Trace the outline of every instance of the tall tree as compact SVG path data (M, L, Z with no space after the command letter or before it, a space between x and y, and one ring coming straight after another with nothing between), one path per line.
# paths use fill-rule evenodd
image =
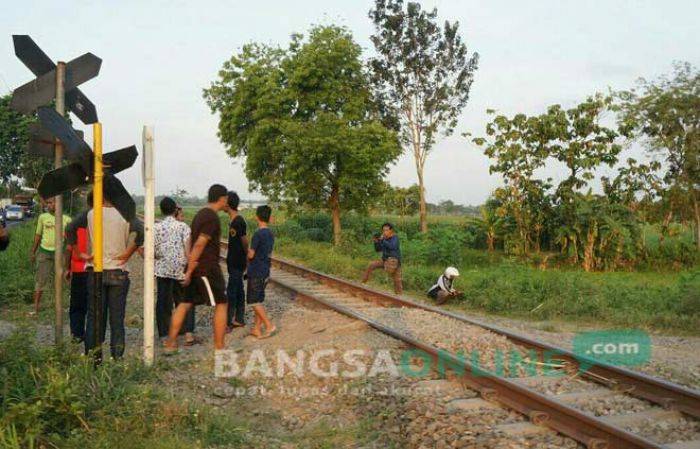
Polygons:
M676 63L672 76L665 76L653 81L640 79L636 89L618 93L620 104L620 130L626 136L632 138L641 137L652 155L662 159L666 168L663 178L668 190L673 191L675 196L683 201L675 201L676 211L691 210L694 217L695 239L698 250L700 250L700 72L688 63Z
M424 11L419 3L407 2L405 9L403 0L376 0L375 7L369 14L377 31L371 38L378 55L370 61L372 72L372 81L379 95L399 120L402 144L413 152L416 167L420 196L419 210L421 230L427 232L427 210L425 194L424 169L427 157L440 133L446 136L452 133L457 123L458 116L467 103L474 74L478 64L478 54L469 52L459 33L459 23L446 21L442 28L437 21L437 10Z
M380 105L372 94L368 77L361 62L361 50L347 29L335 26L314 27L306 40L300 35L294 35L287 51L254 44L245 46L240 53L224 64L219 80L205 90L204 95L212 111L220 113L219 136L232 157L244 157L246 174L251 185L272 198L293 199L297 204L324 208L331 211L335 244L341 241L341 210L365 209L381 190L389 165L401 154L397 134L383 124Z

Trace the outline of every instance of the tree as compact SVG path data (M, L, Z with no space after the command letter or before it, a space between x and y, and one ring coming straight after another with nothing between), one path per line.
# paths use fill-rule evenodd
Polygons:
M502 173L506 187L497 190L493 195L499 200L501 215L511 215L517 235L509 236L508 242L516 253L527 255L533 247L539 252L542 232L545 218L544 214L550 203L545 191L551 187L549 179L543 181L534 179L534 171L544 166L546 159L554 149L555 126L548 115L528 117L523 114L517 114L511 118L498 114L486 127L487 137L478 137L473 139L474 143L483 148L485 155L492 159L489 173ZM495 114L494 110L488 110L488 114Z
M663 178L668 190L673 191L676 201L668 203L677 205L674 209L679 212L690 209L693 213L696 246L700 251L700 72L688 63L675 63L672 77L665 76L653 81L640 79L636 89L618 93L620 115L619 124L621 133L629 138L641 138L652 155L663 159L666 168Z
M179 204L184 204L189 196L189 192L185 189L181 187L177 184L174 189L171 191L170 196Z
M398 119L400 124L402 145L413 151L420 193L420 205L419 209L421 232L427 232L427 211L425 195L424 170L426 160L440 132L447 137L452 133L457 123L458 115L467 103L475 71L478 64L478 54L469 52L459 33L459 23L446 21L443 28L437 24L437 10L424 11L418 3L408 2L405 9L402 0L376 0L375 7L369 14L377 31L371 38L378 55L370 61L372 80L378 95Z
M418 212L419 204L419 199L418 186L415 184L405 188L392 186L386 181L378 202L383 212L394 213L403 216L414 215Z
M361 50L347 29L335 26L312 27L307 41L300 35L294 35L287 51L256 44L247 45L226 63L219 74L221 78L204 91L204 95L212 111L220 113L219 136L231 157L244 157L246 174L251 185L274 199L292 199L296 204L328 209L332 216L334 241L337 245L341 239L340 210L365 209L380 192L388 167L400 155L400 146L395 132L384 126L380 105L373 95L360 58Z
M541 120L548 120L554 133L551 137L553 144L551 148L552 154L556 159L565 164L569 172L569 177L559 185L560 196L566 195L583 187L594 178L594 170L602 164L612 167L618 160L617 156L623 148L616 141L618 135L616 131L601 124L605 112L611 108L613 98L596 94L585 101L570 109L564 110L558 105L551 106Z
M44 173L53 168L53 161L49 158L33 156L29 155L26 150L28 139L28 126L36 119L21 114L10 108L11 95L0 97L0 183L5 184L9 183L12 178L19 178L23 180L24 185L36 188Z
M612 99L597 95L566 111L559 105L551 105L545 113L535 116L516 114L511 118L498 114L486 127L486 136L472 139L492 161L489 171L503 174L505 186L495 190L493 197L497 205L494 215L500 217L499 226L505 250L526 256L533 250L539 252L544 241L556 243L563 253L569 255L574 263L581 261L586 270L615 265L601 260L601 256L614 235L616 245L624 245L633 233L634 223L629 220L630 210L624 215L617 206L590 194L583 195L580 190L588 186L596 170L601 164L614 165L622 148L616 143L618 133L600 124L603 114L610 106ZM565 164L569 176L559 184L554 194L549 193L552 186L551 179L536 179L535 172L544 166L551 157ZM637 188L638 177L649 173L637 166L633 166L612 182L604 179L604 184L622 194L622 189ZM609 211L606 216L596 216L596 211Z

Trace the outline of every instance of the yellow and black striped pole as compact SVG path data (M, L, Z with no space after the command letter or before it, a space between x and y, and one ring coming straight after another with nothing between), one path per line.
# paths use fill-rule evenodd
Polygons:
M102 126L100 122L93 124L94 177L93 200L93 234L92 238L93 250L93 264L94 270L93 287L93 296L91 299L95 312L93 316L94 320L92 328L94 329L94 347L90 349L94 352L95 360L99 363L102 358L102 343L101 336L103 332L102 326L103 316L103 300L102 296L103 284L103 178L102 151Z

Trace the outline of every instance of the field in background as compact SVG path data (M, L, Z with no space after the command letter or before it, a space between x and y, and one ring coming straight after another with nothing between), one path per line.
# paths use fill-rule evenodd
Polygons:
M453 306L468 311L475 311L536 320L562 320L590 324L643 328L697 334L700 327L700 270L695 259L673 262L681 245L692 245L692 235L689 229L676 225L671 236L660 247L658 227L649 225L644 230L652 258L639 270L588 273L578 268L555 266L542 269L537 260L525 260L470 247L476 243L463 235L471 218L457 216L431 217L431 230L428 236L418 235L418 218L391 216L362 217L348 214L343 218L344 238L341 246L335 248L331 243L330 219L324 214L303 214L289 219L284 212L273 211L273 230L276 236L275 254L297 261L315 269L358 281L368 262L379 257L373 250L371 238L385 220L394 223L401 239L403 257L403 279L408 295L427 301L425 293L448 264L457 266L461 274L456 287L465 292L464 299L455 302ZM388 279L381 271L376 271L372 284L384 289L392 288ZM254 210L245 210L243 214L246 218L251 236L255 227ZM190 220L198 208L186 208L186 218ZM222 229L226 229L228 218L221 214ZM558 255L550 255L554 261Z

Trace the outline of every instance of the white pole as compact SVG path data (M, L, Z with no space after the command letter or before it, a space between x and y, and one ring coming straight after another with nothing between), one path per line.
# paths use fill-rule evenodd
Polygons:
M154 349L155 289L154 260L154 223L155 219L154 164L154 155L153 132L150 127L144 126L143 131L143 160L142 173L145 190L144 207L144 307L143 315L144 319L144 362L149 366L153 364L155 355Z

